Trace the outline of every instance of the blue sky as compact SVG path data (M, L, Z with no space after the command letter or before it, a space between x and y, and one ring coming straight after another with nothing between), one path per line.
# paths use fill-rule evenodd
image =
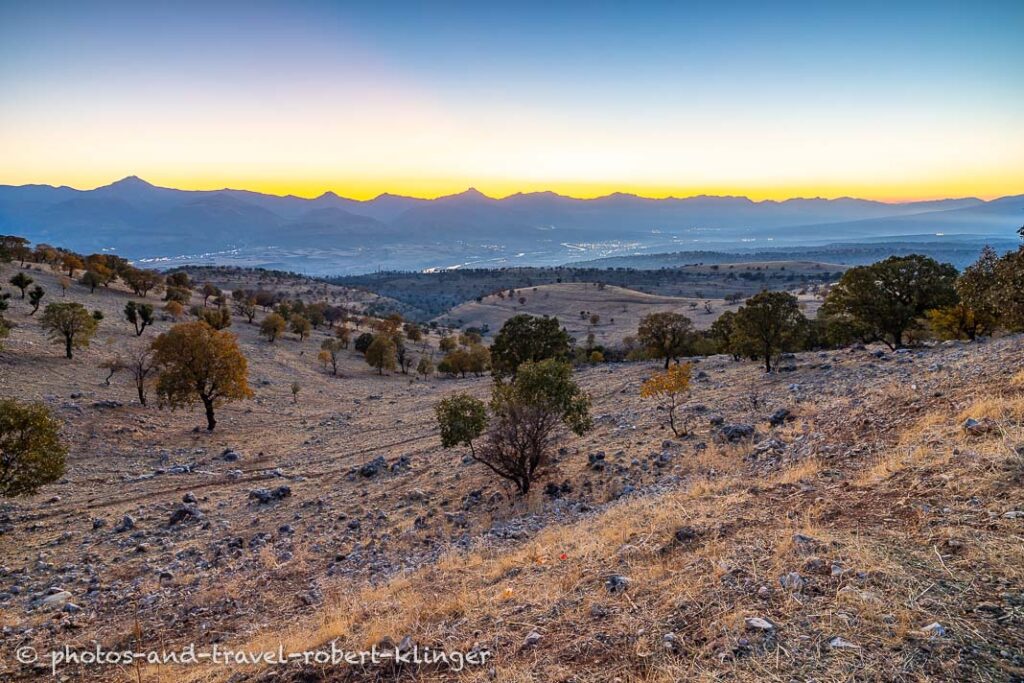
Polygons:
M311 195L327 189L364 197L386 190L431 195L475 185L493 194L547 188L590 197L616 188L659 196L707 192L769 196L857 194L893 198L1024 192L1024 40L1024 2L956 3L387 3L286 3L0 3L0 150L0 183L39 182L99 185L131 172L165 184L193 187L238 186Z

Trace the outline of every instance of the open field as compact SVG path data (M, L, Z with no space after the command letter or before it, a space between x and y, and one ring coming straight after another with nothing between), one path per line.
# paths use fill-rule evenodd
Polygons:
M696 262L666 268L647 270L620 268L556 266L483 269L468 268L427 272L381 272L365 275L327 279L335 284L364 288L380 295L398 300L433 316L446 314L452 308L501 291L528 289L553 284L594 283L630 289L648 294L704 300L737 295L746 298L764 289L779 290L797 290L836 281L848 266L808 261L787 260L721 264Z
M438 323L462 328L473 327L489 330L490 334L496 333L507 319L517 314L556 316L572 336L581 342L592 331L598 344L619 345L627 335L635 335L641 319L648 314L658 312L677 312L691 319L698 330L705 330L726 310L736 311L743 302L727 302L723 299L709 299L655 295L620 287L586 283L564 283L517 289L513 297L507 292L483 297L481 301L470 301L454 308L447 314L435 319ZM813 318L822 300L810 294L800 294L799 299L805 315ZM599 315L598 324L591 324L590 315Z
M1021 337L892 353L873 349L797 354L789 371L766 376L756 364L714 356L698 363L687 407L692 434L673 439L656 404L638 398L639 386L657 363L603 365L580 370L576 378L592 396L595 428L583 437L566 437L553 469L526 500L519 500L459 450L441 450L432 414L436 400L456 390L486 397L490 378L416 380L396 372L379 377L351 350L334 378L315 361L323 330L301 343L290 333L273 345L259 339L254 326L234 320L256 397L220 408L216 432L205 432L201 413L142 408L124 375L105 385L100 362L140 341L118 313L130 296L114 287L91 294L75 283L66 297L106 313L96 340L71 361L42 335L23 300L12 298L8 318L18 324L0 355L0 396L43 401L59 415L72 448L66 477L34 497L0 507L0 679L39 680L47 671L17 664L8 654L20 647L178 648L194 641L197 646L315 648L335 639L350 649L403 638L444 650L485 648L495 655L488 666L456 673L440 668L218 666L66 667L73 680L136 681L496 680L500 681L841 680L1017 680L1024 672L1024 544L1021 539L1024 421ZM713 417L755 428L755 439L726 443ZM33 271L50 301L63 300L52 274ZM968 417L986 421L986 431L970 435L960 427ZM264 504L253 491L283 487L289 492ZM171 522L187 497L197 513ZM781 407L792 416L772 426L768 418ZM170 327L165 320L143 334L142 342Z

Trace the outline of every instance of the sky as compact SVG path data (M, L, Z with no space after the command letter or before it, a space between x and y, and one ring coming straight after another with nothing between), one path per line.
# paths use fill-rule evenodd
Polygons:
M1024 1L962 2L561 2L470 3L428 2L117 2L0 0L0 184L40 183L90 188L133 174L159 185L191 189L239 188L312 197L327 191L362 199L385 192L430 197L476 188L492 197L542 189L585 198L620 191L655 197L712 194L769 198L854 196L892 201L960 196L994 197L1024 192Z

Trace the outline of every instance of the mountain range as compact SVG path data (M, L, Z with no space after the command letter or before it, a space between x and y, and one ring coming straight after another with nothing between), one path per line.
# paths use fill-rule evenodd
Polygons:
M82 251L112 250L134 259L212 259L211 254L224 253L223 259L244 257L251 265L281 266L306 258L324 272L351 272L375 268L426 268L485 262L497 265L553 262L626 253L631 249L677 248L688 245L807 244L892 236L946 233L1009 238L1024 221L1024 194L986 201L972 197L896 204L852 198L753 201L745 197L719 196L655 199L619 193L592 199L576 199L551 192L521 193L496 200L475 190L428 200L385 193L371 200L354 200L329 192L312 199L239 190L193 191L159 187L134 176L89 191L44 185L0 186L0 232L23 235L36 242L49 242Z

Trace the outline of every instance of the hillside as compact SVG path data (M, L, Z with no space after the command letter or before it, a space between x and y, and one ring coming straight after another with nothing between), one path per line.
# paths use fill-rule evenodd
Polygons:
M496 333L507 319L517 314L557 317L570 334L581 342L592 332L598 344L617 345L628 335L635 335L641 319L648 314L658 312L677 312L693 320L696 329L707 329L723 311L737 309L742 302L727 302L722 298L709 299L655 295L620 287L590 283L562 283L519 289L512 297L505 292L484 297L479 301L470 301L435 319L440 324L461 328L474 327ZM806 316L813 317L822 300L808 293L799 297ZM590 324L591 315L599 316L598 324Z
M715 356L699 362L686 408L693 434L673 439L656 404L638 398L639 384L657 368L648 362L598 366L577 372L577 379L593 397L594 431L565 439L554 468L527 500L510 502L509 491L461 452L440 449L433 405L453 390L487 396L490 378L419 380L396 373L379 377L350 349L336 378L315 361L323 329L301 343L290 333L273 345L258 338L255 327L236 320L233 326L248 359L254 400L222 406L216 432L201 430L202 414L140 407L126 376L106 384L99 363L139 341L118 313L130 296L116 287L93 294L74 284L66 297L106 313L97 339L70 362L41 334L24 301L13 299L7 317L18 324L0 355L0 395L43 401L57 412L71 445L67 476L38 495L0 507L0 650L102 644L107 649L205 647L310 649L338 638L342 647L363 648L387 639L452 650L488 649L494 658L483 668L394 671L375 667L162 665L133 668L66 666L61 672L78 680L227 681L405 680L528 681L844 679L1017 680L1024 672L1022 503L1024 398L1020 336L974 344L952 343L892 354L876 348L797 354L789 371L766 376L756 364ZM0 673L5 680L37 680L49 672L3 658ZM754 427L755 438L730 443L715 419ZM62 298L51 273L33 271L54 301ZM142 340L169 328L162 320ZM781 408L792 418L768 419ZM968 417L983 425L965 432Z

